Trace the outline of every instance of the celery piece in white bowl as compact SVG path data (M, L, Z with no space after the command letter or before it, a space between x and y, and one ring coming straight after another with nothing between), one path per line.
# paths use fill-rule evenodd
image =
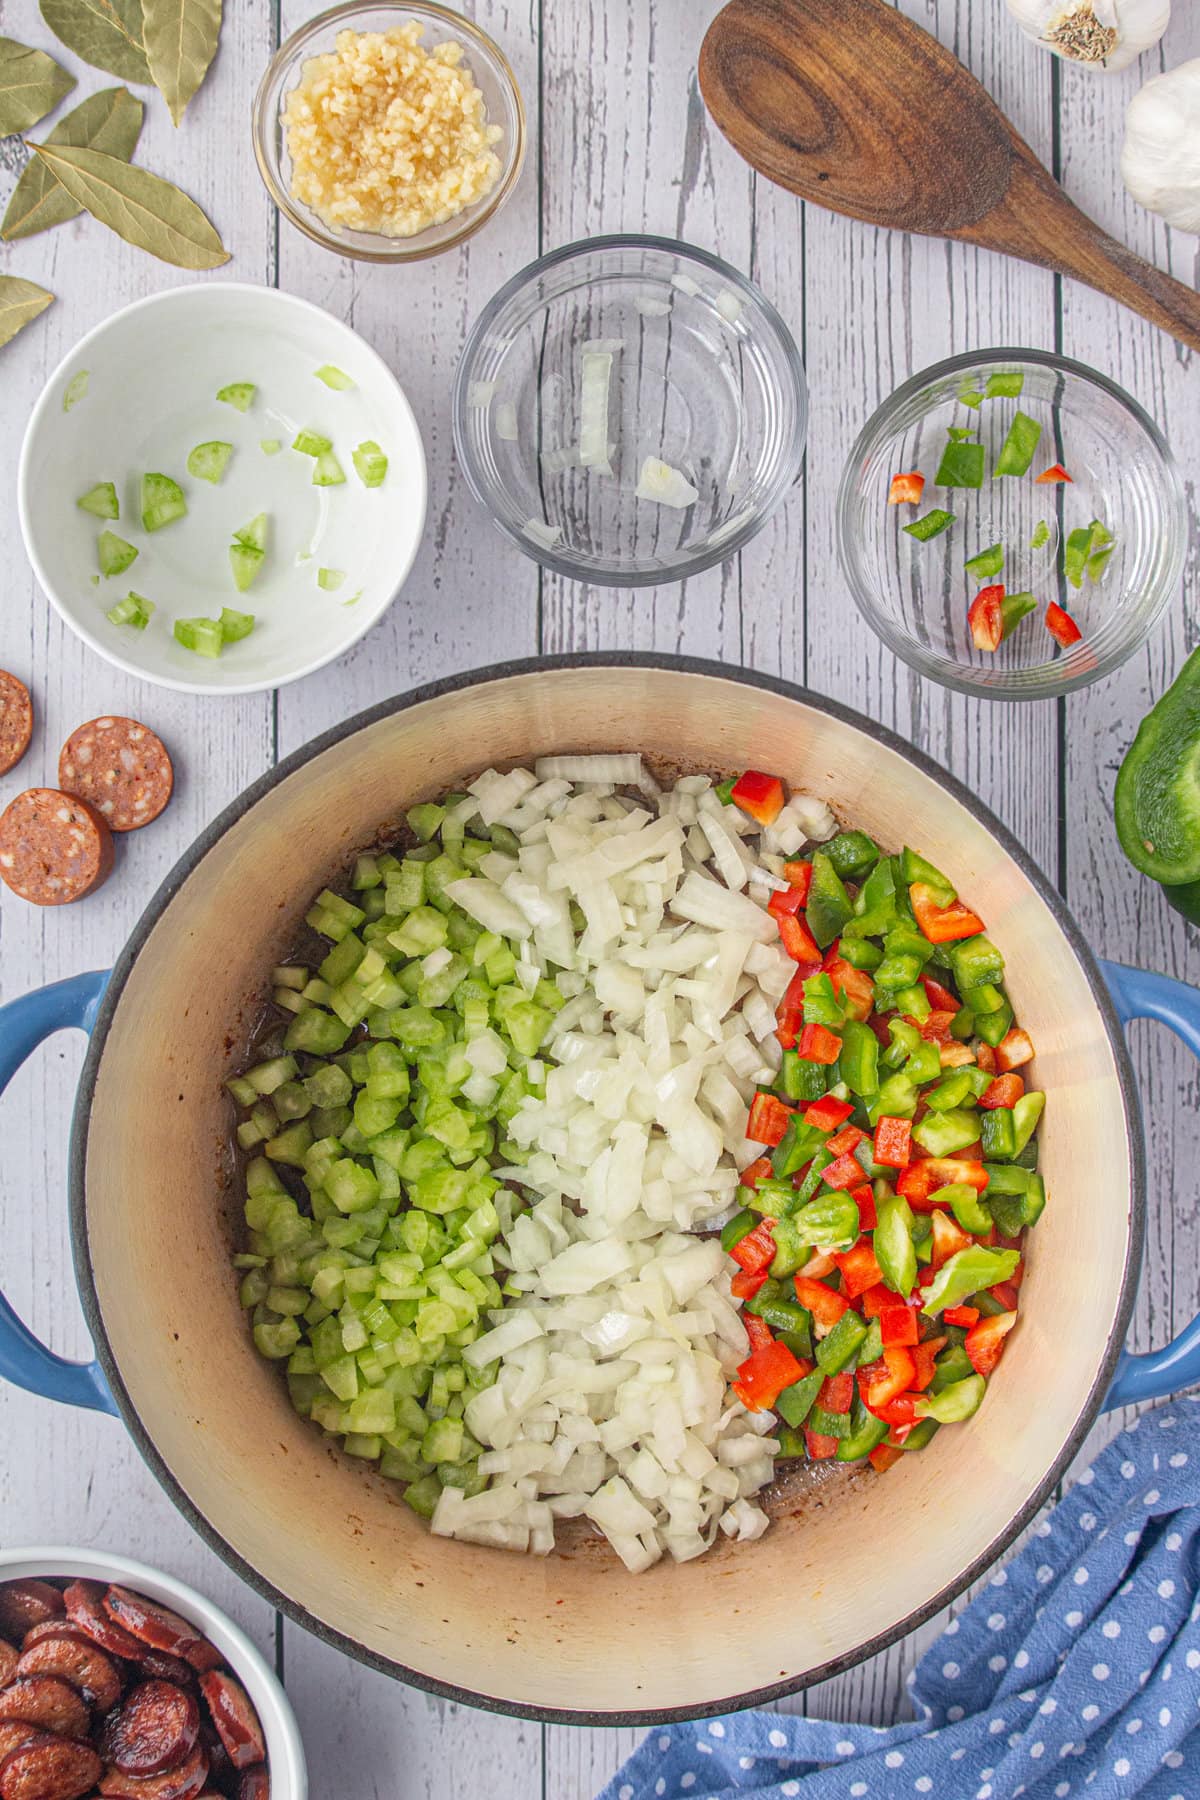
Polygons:
M308 302L269 288L213 282L176 289L136 302L85 336L53 373L31 416L21 452L18 480L19 515L27 553L43 591L73 630L108 661L138 677L182 691L239 694L280 686L310 673L341 655L381 618L408 575L421 538L426 512L426 468L418 426L400 384L376 352L346 325ZM270 520L269 546L249 597L255 625L214 657L199 656L175 639L175 619L217 618L238 599L228 548L247 519ZM138 551L136 588L155 608L144 630L114 622L109 615L128 590L131 575L104 576L97 542L105 521L77 502L105 483L114 483L120 515L114 529ZM187 511L149 533L143 527L141 493L144 475L166 475L182 488ZM313 458L291 448L302 432L328 439L346 477L336 484L315 483ZM188 471L189 455L214 442L233 445L216 483ZM366 442L386 456L386 477L370 486L356 470L355 451ZM62 395L83 370L90 372L86 397L64 414ZM320 584L321 567L345 570L348 601ZM233 387L253 389L244 411L217 399ZM348 384L332 389L321 372L333 366ZM264 454L263 443L278 440L280 454Z

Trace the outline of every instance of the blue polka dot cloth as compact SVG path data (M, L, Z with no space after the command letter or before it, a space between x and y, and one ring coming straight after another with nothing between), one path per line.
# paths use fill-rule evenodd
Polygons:
M941 1800L1115 1800L1200 1800L1200 1395L1146 1412L1107 1448L1056 1509L1039 1522L1026 1546L949 1625L909 1678L916 1719L885 1730L757 1711L653 1730L599 1800L730 1800L747 1794L770 1800L896 1800L925 1795Z

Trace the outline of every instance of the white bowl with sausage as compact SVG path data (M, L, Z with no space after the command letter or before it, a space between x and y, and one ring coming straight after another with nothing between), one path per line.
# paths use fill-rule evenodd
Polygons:
M258 1800L307 1800L308 1784L303 1746L293 1710L278 1678L244 1632L209 1600L176 1578L129 1558L103 1550L41 1546L0 1550L0 1613L13 1584L98 1583L106 1590L115 1587L148 1604L170 1631L182 1621L194 1628L196 1639L205 1641L243 1690L256 1716L265 1752L265 1784L257 1761L258 1785L247 1790ZM98 1639L76 1640L83 1652L101 1650L100 1659L119 1668L125 1690L120 1704L127 1705L134 1681L149 1681L168 1673L172 1655L161 1653L126 1679L133 1666L114 1653L123 1632L117 1623L116 1642L105 1651ZM81 1688L84 1703L90 1699L94 1725L106 1711L103 1701L90 1694L86 1681ZM37 1622L36 1610L26 1622L38 1633L54 1635L52 1624ZM18 1676L12 1667L0 1687L0 1698ZM7 1644L16 1636L7 1618L0 1633ZM211 1793L214 1776L206 1773L199 1792ZM70 1637L73 1622L69 1614L62 1621L63 1634ZM229 1772L236 1794L238 1774ZM109 1786L100 1784L95 1792L106 1793ZM0 1782L6 1771L0 1760Z

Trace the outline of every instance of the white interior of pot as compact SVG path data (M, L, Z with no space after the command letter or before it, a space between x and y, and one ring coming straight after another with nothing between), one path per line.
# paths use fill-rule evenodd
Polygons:
M360 730L277 784L209 850L156 923L122 992L100 1064L86 1152L87 1229L99 1303L114 1358L144 1428L198 1513L263 1577L315 1619L417 1674L511 1704L602 1713L698 1708L794 1679L901 1625L989 1549L1049 1470L1085 1405L1114 1324L1129 1240L1130 1162L1117 1067L1088 984L1052 914L987 830L931 779L856 728L754 685L681 671L595 667L520 675L427 701ZM483 767L557 751L631 748L671 766L773 769L894 848L906 839L944 869L981 913L1007 958L1011 997L1037 1048L1036 1079L1050 1092L1042 1143L1050 1203L1034 1237L1018 1328L980 1414L880 1477L864 1469L786 1509L763 1539L633 1577L606 1551L589 1547L536 1560L434 1538L389 1485L367 1476L292 1412L280 1374L254 1354L229 1267L224 1202L214 1179L231 1127L220 1081L230 1070L229 1036L318 888L389 820Z

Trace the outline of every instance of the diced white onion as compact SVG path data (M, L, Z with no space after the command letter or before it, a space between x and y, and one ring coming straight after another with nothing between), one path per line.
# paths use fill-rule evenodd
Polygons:
M522 528L525 535L547 549L554 547L562 537L561 527L551 525L545 520L530 517Z
M516 442L519 435L516 408L512 402L504 401L496 406L494 418L496 437L503 441Z
M585 347L582 356L582 375L579 454L581 466L612 474L609 456L609 421L610 387L613 359L612 350L590 350Z
M702 291L698 283L688 274L682 271L678 271L671 276L671 284L682 292L690 296L699 296Z
M645 317L661 317L669 315L671 308L671 302L669 298L660 297L656 295L637 295L634 302L636 310Z
M721 317L731 324L739 319L744 309L743 300L732 289L724 288L716 294L714 305Z
M698 489L688 481L681 471L653 456L647 456L643 461L636 489L636 497L674 508L683 509L693 504L698 499Z
M579 451L577 446L570 446L566 448L545 450L540 453L540 460L542 468L547 475L561 473L568 469L579 466Z
M473 408L484 408L489 404L496 390L497 383L493 381L472 381L468 384L467 405Z

